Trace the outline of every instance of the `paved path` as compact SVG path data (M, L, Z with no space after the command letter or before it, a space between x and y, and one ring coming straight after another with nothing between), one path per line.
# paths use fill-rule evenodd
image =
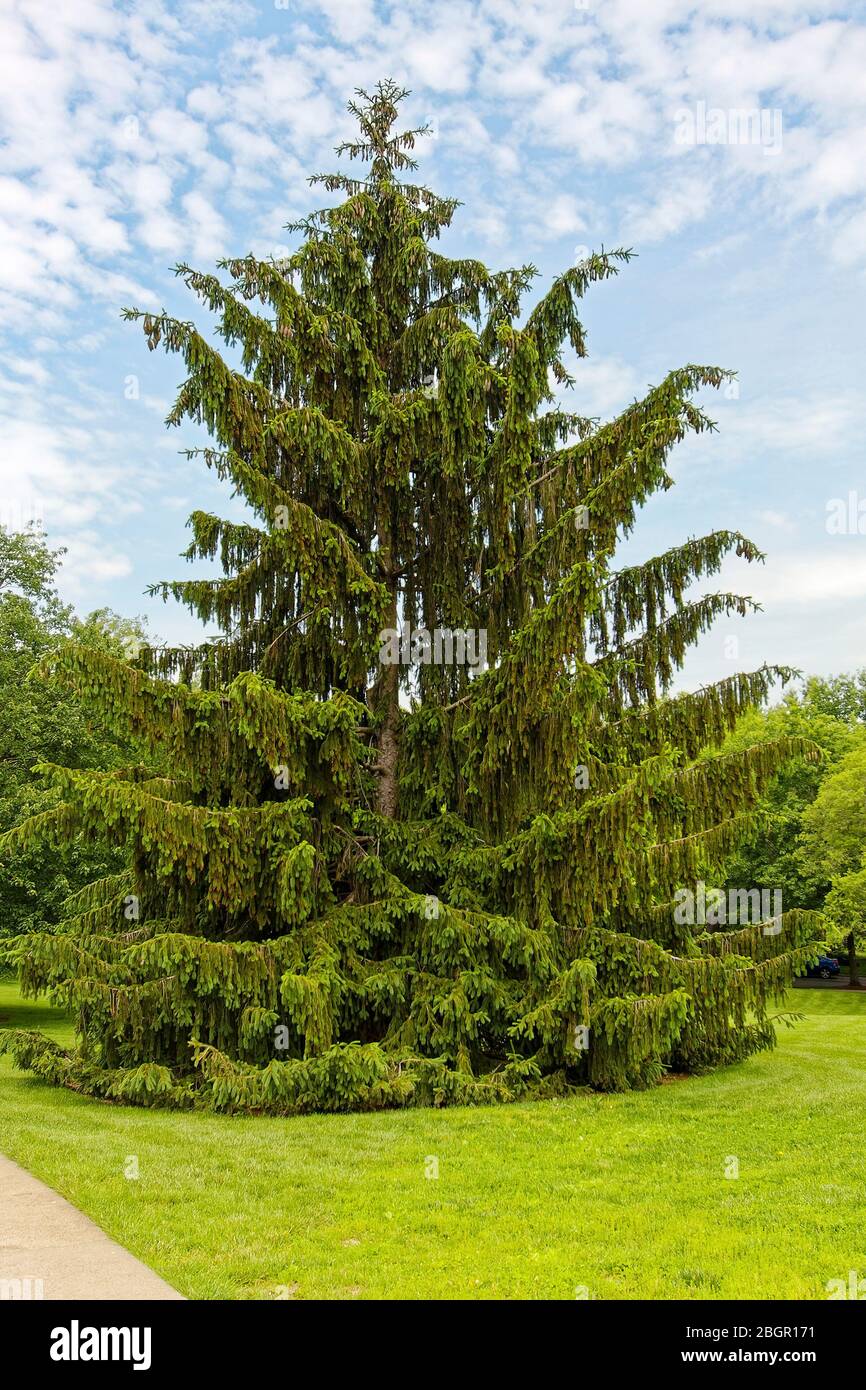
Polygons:
M47 1300L175 1300L183 1297L104 1233L91 1220L47 1186L7 1158L0 1156L0 1299L41 1297Z
M812 977L800 978L794 981L794 988L841 989L847 989L854 993L862 992L866 987L866 982L862 981L860 985L852 987L848 978L847 968L843 968L842 975L827 980Z

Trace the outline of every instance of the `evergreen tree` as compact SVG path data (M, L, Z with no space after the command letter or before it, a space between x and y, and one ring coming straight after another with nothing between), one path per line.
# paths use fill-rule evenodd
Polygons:
M749 599L724 592L689 600L689 581L717 572L726 554L761 558L745 536L726 531L691 540L637 567L613 568L614 550L651 494L669 487L668 452L687 434L712 428L692 394L728 379L721 369L684 366L605 426L559 408L556 391L571 386L562 346L586 355L576 301L628 261L628 250L592 254L527 308L535 267L493 272L476 260L447 258L435 245L459 205L407 180L419 130L394 133L402 91L387 81L350 104L360 136L337 150L366 169L314 178L339 200L294 226L300 248L286 260L226 259L222 279L181 265L178 273L215 319L234 366L190 322L134 310L150 346L181 355L187 372L169 422L200 421L213 440L200 456L250 504L249 525L194 512L189 559L219 556L225 578L160 584L221 634L194 649L152 650L132 665L70 645L44 663L46 677L72 685L114 726L166 755L169 776L145 766L101 775L45 766L62 807L6 838L12 844L106 832L130 849L129 871L77 895L64 934L15 944L23 985L74 1009L80 1046L66 1052L29 1033L10 1041L20 1063L53 1080L118 1099L276 1111L515 1099L582 1083L609 1089L650 1084L669 1066L695 1070L773 1045L768 1004L815 953L808 915L718 933L675 921L674 893L729 853L771 776L789 757L812 754L802 739L760 744L725 757L703 757L786 670L766 667L690 694L669 694L685 653L718 614L748 611Z

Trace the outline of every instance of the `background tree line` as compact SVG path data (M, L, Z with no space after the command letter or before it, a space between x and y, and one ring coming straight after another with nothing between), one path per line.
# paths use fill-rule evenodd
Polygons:
M845 946L851 982L857 981L857 949L863 948L866 919L866 668L854 674L808 678L801 688L767 709L750 711L741 718L726 744L731 750L786 735L804 736L819 746L824 757L820 763L793 762L777 775L762 802L756 828L727 862L727 887L781 888L785 910L796 907L823 910L832 924L830 947Z
M141 619L123 619L108 609L98 610L81 619L59 596L54 582L64 551L51 548L42 532L36 529L15 533L0 528L0 813L0 833L28 817L53 808L60 796L32 772L39 762L61 763L80 768L108 769L130 762L134 750L99 725L82 700L28 676L37 661L63 640L71 638L114 655L123 656L131 640L147 638ZM123 869L126 855L115 848L79 839L64 856L40 845L0 858L0 937L32 930L53 930L61 919L65 899L93 879Z

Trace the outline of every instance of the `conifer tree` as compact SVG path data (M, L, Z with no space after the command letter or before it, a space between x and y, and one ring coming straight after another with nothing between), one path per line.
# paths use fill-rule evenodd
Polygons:
M196 647L144 651L132 664L68 644L42 664L42 677L72 686L112 728L142 741L142 764L101 774L43 766L63 804L6 836L7 850L39 836L58 848L95 832L129 848L129 870L77 894L61 934L17 940L12 949L26 993L45 992L75 1013L78 1046L65 1050L31 1033L6 1037L19 1062L53 1081L119 1100L274 1112L514 1099L586 1084L607 1090L648 1085L670 1067L691 1071L743 1057L775 1040L769 1006L814 952L815 925L807 913L724 931L678 922L673 907L678 888L712 872L749 824L763 788L786 759L813 754L796 738L718 755L738 715L792 673L769 665L688 694L670 694L686 652L718 615L750 610L750 599L724 591L690 599L689 584L718 571L726 555L762 559L749 539L728 530L690 539L641 565L616 568L615 551L650 495L670 487L668 454L684 436L713 428L692 396L729 378L717 367L682 366L606 425L561 408L560 395L573 385L563 352L587 353L577 301L629 262L629 250L593 253L532 301L535 267L496 271L436 249L459 204L410 181L419 129L396 133L403 91L386 81L350 103L359 137L338 149L358 170L314 177L333 201L292 228L301 244L286 260L226 259L217 276L180 266L177 273L215 320L221 351L191 321L129 310L151 347L179 355L187 372L168 422L198 421L211 437L198 456L249 504L248 524L194 512L187 558L218 557L224 578L167 580L156 591L183 602L219 635Z

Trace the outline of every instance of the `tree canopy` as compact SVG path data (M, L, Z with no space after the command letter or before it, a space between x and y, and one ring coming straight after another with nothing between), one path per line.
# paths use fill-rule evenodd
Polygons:
M863 729L848 717L850 707L831 703L828 683L813 677L798 693L791 692L769 709L746 711L725 743L724 750L741 750L759 742L789 737L806 738L822 752L820 761L792 761L778 772L761 799L755 823L726 861L723 880L730 885L745 884L781 891L785 902L792 907L822 910L830 879L826 862L803 844L805 817L825 781L863 738Z
M856 949L866 944L866 730L860 730L855 744L823 782L814 800L805 810L803 819L802 848L803 856L829 884L823 906L825 913L834 924L839 936L845 938L849 957L849 972L852 983L858 979Z

